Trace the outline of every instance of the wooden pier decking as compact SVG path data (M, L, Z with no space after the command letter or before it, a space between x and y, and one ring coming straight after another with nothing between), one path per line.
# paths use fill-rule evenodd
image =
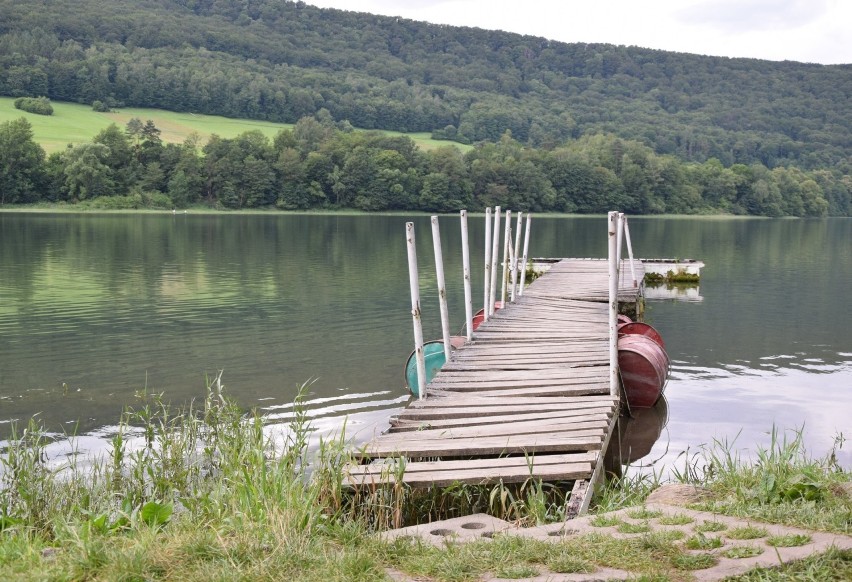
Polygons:
M608 261L589 259L560 259L528 287L515 303L509 303L475 331L473 340L453 352L452 357L427 386L427 398L414 401L392 421L390 429L353 453L362 464L348 466L348 484L358 486L400 481L412 487L442 487L457 483L477 484L522 482L532 477L548 482L573 481L572 503L576 514L584 511L589 498L585 493L597 477L619 410L618 397L610 394L608 287ZM640 291L626 275L619 289L619 302L636 302ZM642 281L642 264L636 261L637 278ZM630 274L629 266L621 272Z

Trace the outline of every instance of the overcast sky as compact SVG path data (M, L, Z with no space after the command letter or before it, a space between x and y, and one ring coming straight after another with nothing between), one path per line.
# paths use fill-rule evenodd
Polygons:
M710 55L837 64L852 64L852 0L418 0L305 0L309 4L445 24L503 30L568 42L598 42Z

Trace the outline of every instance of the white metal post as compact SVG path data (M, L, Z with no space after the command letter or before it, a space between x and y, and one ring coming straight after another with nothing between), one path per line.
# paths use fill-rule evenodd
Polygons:
M483 317L484 321L488 321L490 296L491 270L492 230L492 211L490 207L486 209L485 222L485 249L484 254L485 258L484 281Z
M473 316L472 303L471 277L470 264L469 244L467 214L467 210L461 210L460 213L462 247L464 289L466 325L466 333L468 341L472 340L472 320Z
M433 244L436 268L436 272L439 300L443 343L444 347L445 361L449 363L450 357L450 338L449 321L446 288L443 263L439 222L437 216L432 216L431 220Z
M521 232L523 224L522 221L523 212L519 211L517 215L514 250L512 254L511 273L511 301L515 303L518 278L518 267L519 265L518 256L520 249Z
M491 269L490 276L489 297L485 309L488 316L493 315L495 310L496 282L497 272L497 260L499 253L499 230L501 215L501 206L496 206L494 210L494 224L492 232Z
M527 215L524 239L524 243L521 267L521 271L519 295L523 296L527 264L528 251L529 247L530 233L532 215L528 213Z
M628 251L628 255L630 262L631 274L634 288L638 287L638 280L636 274L634 263L634 259L632 246L631 239L629 231L629 222L626 216L624 218L624 233L627 245Z
M617 248L618 212L608 212L608 250L609 284L609 340L610 362L610 392L612 396L618 396L618 366L617 333L618 289Z
M507 210L505 214L505 222L503 244L503 254L501 287L501 302L504 307L506 305L507 279L507 273L510 261L511 237L511 210Z
M409 273L413 322L415 345L415 354L417 371L419 399L424 399L426 395L425 381L426 377L423 334L421 317L419 285L414 227L413 222L406 222L406 235L408 255Z

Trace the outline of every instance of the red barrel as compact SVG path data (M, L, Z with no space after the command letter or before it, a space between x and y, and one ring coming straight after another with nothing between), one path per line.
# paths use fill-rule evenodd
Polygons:
M648 408L653 406L662 395L668 375L669 359L663 347L652 339L644 335L631 335L619 336L618 345L618 358L622 381L627 400L631 408Z
M619 335L640 335L645 336L657 343L665 350L665 345L661 335L654 327L642 322L632 322L617 326Z

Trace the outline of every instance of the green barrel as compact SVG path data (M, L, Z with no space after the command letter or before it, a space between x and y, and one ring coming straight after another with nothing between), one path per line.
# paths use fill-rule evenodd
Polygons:
M425 380L428 385L446 361L443 344L443 340L435 340L424 343L424 351L425 367ZM417 373L417 366L415 354L413 350L406 362L405 371L406 386L413 396L418 397L420 394Z

